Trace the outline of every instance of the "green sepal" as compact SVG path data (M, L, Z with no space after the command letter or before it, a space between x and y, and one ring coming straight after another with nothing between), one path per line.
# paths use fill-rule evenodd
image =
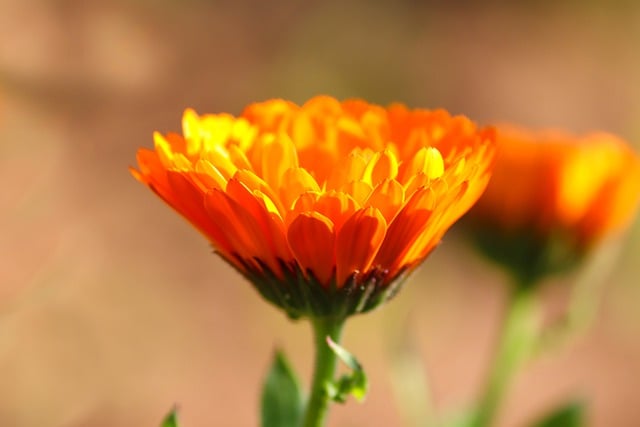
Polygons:
M179 427L179 424L177 416L177 409L174 408L170 413L166 416L161 425L161 427Z
M344 348L335 342L329 337L327 337L327 343L332 350L345 365L351 369L352 373L343 375L336 381L326 384L326 390L329 396L332 400L340 403L344 403L350 394L361 403L365 399L368 389L368 379L362 367L355 357Z
M263 387L261 407L261 427L295 427L299 426L302 418L304 406L304 400L298 379L289 364L283 352L278 349L274 355L273 362L267 376Z
M546 415L538 421L533 423L530 427L581 427L586 425L584 415L585 405L580 402L569 402L571 403L565 404Z
M468 231L477 250L490 260L506 268L515 279L519 286L524 287L534 286L551 276L564 274L574 269L582 260L584 255L575 242L568 237L559 233L552 233L548 236L539 236L530 230L517 231L501 233L488 226L483 226L479 224L468 224Z
M312 271L302 271L298 263L279 260L280 272L274 272L269 266L259 259L254 259L250 262L234 254L232 260L221 255L224 260L246 278L267 301L284 310L291 319L310 318L345 318L351 315L370 311L391 299L398 293L409 273L407 269L402 269L392 277L389 276L389 271L380 267L375 267L363 275L356 271L342 284L336 283L335 274L328 286L319 282Z

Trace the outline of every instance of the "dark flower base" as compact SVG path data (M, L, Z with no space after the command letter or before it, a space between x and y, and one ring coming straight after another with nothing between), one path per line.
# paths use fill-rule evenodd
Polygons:
M235 258L245 269L240 269L234 263L228 262L248 280L266 300L285 310L288 316L294 320L302 317L319 318L331 317L336 318L345 318L352 315L369 311L394 297L398 292L407 276L407 270L402 270L394 277L388 278L388 270L375 267L365 274L354 272L339 289L334 275L329 286L323 286L315 277L311 271L304 274L297 263L286 263L280 259L280 267L284 274L284 278L279 277L259 259L254 259L259 268L236 256Z
M478 225L472 229L468 230L472 240L478 250L492 261L506 267L516 279L519 286L524 287L534 286L548 277L565 273L576 267L582 259L584 254L580 251L575 243L571 242L569 238L555 233L545 237L538 236L530 230L516 231L509 233L498 233L492 228Z

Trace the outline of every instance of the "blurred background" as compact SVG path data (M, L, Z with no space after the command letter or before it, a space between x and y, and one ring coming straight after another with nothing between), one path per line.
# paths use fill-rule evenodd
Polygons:
M276 345L285 349L307 384L312 362L309 325L289 322L283 314L262 302L249 285L212 254L205 240L127 172L139 146L152 147L152 131L179 130L182 111L189 106L200 112L240 112L245 104L278 96L301 102L316 94L363 98L381 104L399 100L413 107L441 107L483 123L510 121L533 127L561 127L577 132L600 129L618 133L640 150L640 3L632 1L496 2L394 1L296 1L114 0L0 0L0 255L0 425L8 427L110 427L155 426L175 403L179 405L184 426L258 426L259 388ZM331 426L402 426L402 407L391 392L399 342L410 342L427 372L436 410L454 410L470 403L481 385L503 309L506 278L458 241L453 232L389 306L348 323L344 344L361 359L370 375L371 390L366 403L334 407ZM500 426L519 426L559 403L577 396L589 403L588 419L591 426L640 426L638 387L640 360L639 268L640 232L637 224L619 245L614 264L599 275L606 288L595 326L562 350L534 361L518 379L501 415ZM544 291L550 318L562 311L574 276L548 284Z

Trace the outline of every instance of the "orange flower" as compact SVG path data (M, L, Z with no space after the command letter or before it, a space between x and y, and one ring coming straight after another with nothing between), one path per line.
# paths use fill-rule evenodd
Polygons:
M444 111L409 110L400 104L384 108L356 100L341 102L329 97L316 97L301 106L278 99L250 105L238 118L225 114L199 116L192 110L184 111L183 134L154 134L155 150L140 149L137 155L139 170L131 170L137 179L147 185L205 235L219 254L250 280L267 299L286 310L291 316L345 314L369 310L390 296L404 273L412 270L436 246L447 229L472 206L487 185L493 154L493 131L477 129L466 117L452 117Z
M564 255L572 259L579 258L605 237L623 230L632 220L640 198L640 160L622 140L610 134L598 133L579 138L558 132L549 132L536 134L519 129L505 127L498 130L498 153L493 177L485 193L469 214L478 231L483 230L496 246L500 238L516 240L526 238L541 251L558 250L557 243L561 244ZM505 254L511 256L518 251L509 243ZM530 250L524 256L533 262Z

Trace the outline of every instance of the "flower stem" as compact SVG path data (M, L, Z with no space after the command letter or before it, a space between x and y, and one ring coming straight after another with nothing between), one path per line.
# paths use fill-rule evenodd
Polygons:
M493 425L498 410L515 374L530 355L537 338L537 302L532 291L526 287L516 287L511 295L493 364L476 412L470 425L474 427L488 427Z
M333 381L337 364L337 356L329 346L325 338L328 336L335 342L339 344L344 323L344 318L318 318L312 320L312 324L314 332L314 340L316 355L314 371L311 388L311 394L308 402L304 419L303 427L320 427L324 426L326 421L330 399L326 388L327 383Z

